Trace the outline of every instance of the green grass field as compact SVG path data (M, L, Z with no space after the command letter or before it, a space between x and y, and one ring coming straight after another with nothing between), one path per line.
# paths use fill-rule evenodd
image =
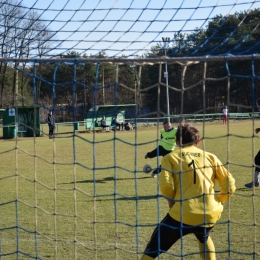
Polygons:
M137 130L105 133L81 133L75 136L71 134L60 134L53 140L45 136L36 138L22 138L10 140L0 140L0 259L30 259L29 254L40 259L89 259L108 260L139 259L150 237L155 226L166 214L168 206L166 200L158 196L159 192L158 180L142 172L143 165L149 163L154 167L161 161L154 159L144 160L144 154L156 147L160 128L150 126L137 128ZM237 190L230 203L226 203L222 217L211 233L217 252L217 259L256 259L253 254L257 250L260 242L259 227L260 206L259 201L260 189L245 189L244 184L252 180L254 154L260 149L260 138L254 135L254 128L260 126L260 121L244 120L246 121L230 121L229 126L224 126L221 121L203 124L196 124L201 131L202 141L200 147L217 155L235 177ZM160 259L182 259L181 254L186 254L185 259L199 259L197 241L191 234L173 246L168 253L161 255ZM20 252L17 258L16 251Z

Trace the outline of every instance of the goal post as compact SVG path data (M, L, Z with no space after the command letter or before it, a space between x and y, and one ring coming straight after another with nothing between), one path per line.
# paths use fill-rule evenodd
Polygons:
M210 234L214 243L216 255L218 259L255 258L259 255L257 244L258 239L259 192L256 186L250 189L243 186L254 179L255 163L254 159L259 149L259 138L255 130L259 125L260 88L259 24L260 2L251 0L207 3L202 1L149 1L145 4L138 1L116 1L112 4L105 1L67 1L63 3L57 0L51 2L6 0L0 4L0 39L2 47L0 51L0 110L9 120L2 120L1 130L13 133L0 141L0 259L140 259L154 229L168 212L168 200L161 194L159 178L151 178L150 171L160 166L162 157L149 159L144 156L159 145L163 122L169 120L175 129L183 119L195 125L200 131L200 148L216 155L235 178L237 189L231 200L223 204L224 210L221 217ZM165 259L197 259L201 253L195 237L187 235L159 257ZM112 120L119 114L120 119L131 123L131 130L118 131ZM50 127L45 120L50 112L55 116L54 138L49 138ZM100 120L106 116L110 131L100 131ZM227 106L228 112L227 124L223 124L222 110ZM24 132L18 136L12 129L19 129ZM220 187L214 184L215 193L219 193ZM149 169L144 174L144 168L148 165ZM19 109L25 112L19 116Z

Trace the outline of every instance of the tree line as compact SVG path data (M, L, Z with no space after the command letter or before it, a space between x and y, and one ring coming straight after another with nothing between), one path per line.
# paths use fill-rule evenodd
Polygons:
M124 64L119 66L112 64L95 64L79 63L75 64L63 63L39 63L34 65L20 62L16 63L0 62L0 108L7 108L15 105L15 95L18 87L19 105L30 105L32 101L48 107L52 106L53 102L64 105L69 108L76 104L80 106L83 111L87 111L94 105L129 104L137 103L138 107L148 107L151 112L161 111L166 113L166 102L167 94L164 74L166 67L160 64L148 65ZM250 106L254 106L254 98L260 97L259 88L259 79L260 65L259 60L255 60L252 66L251 60L245 61L214 61L185 64L176 63L167 64L168 76L170 113L192 113L196 111L215 112L224 106L229 98L231 103L240 105L229 108L232 112L239 112L248 111ZM259 31L260 10L256 9L246 13L242 11L226 17L218 15L211 20L204 29L195 29L191 34L179 33L174 35L175 41L170 44L166 50L167 56L194 56L217 55L229 53L236 54L246 54L259 53ZM0 13L3 18L0 22L1 57L30 58L36 51L39 58L44 57L44 53L51 47L51 41L55 36L44 22L39 21L37 12L30 9L25 9L17 0L8 0L0 6ZM163 44L158 43L141 57L159 57L165 55L165 50ZM105 52L101 52L96 55L81 55L75 51L71 51L61 57L72 57L85 58L89 57L104 58L108 57ZM55 80L55 100L53 94L53 84ZM158 88L159 81L165 84ZM26 15L27 19L23 19Z

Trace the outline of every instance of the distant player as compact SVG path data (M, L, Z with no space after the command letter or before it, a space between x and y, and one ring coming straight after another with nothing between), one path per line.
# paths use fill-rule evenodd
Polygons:
M120 132L120 128L122 130L124 130L124 122L119 120L118 118L118 114L117 114L114 121L115 121L116 128L118 125L119 129L118 129Z
M49 127L49 137L51 140L54 136L55 124L55 119L53 115L52 111L49 111L49 112L46 118L46 121Z
M257 187L259 186L260 172L260 149L254 159L255 164L256 166L255 165L254 180L253 178L252 182L245 184L244 186L248 188ZM256 105L258 110L260 110L260 99L259 97L256 101ZM256 128L255 131L256 134L258 134L260 130L260 128Z
M214 227L215 223L220 219L223 208L222 202L227 201L236 190L235 181L233 177L214 154L202 150L197 147L200 141L199 130L190 124L185 124L179 127L176 136L176 144L181 147L180 150L174 151L163 157L161 165L162 168L160 176L160 189L162 194L168 200L169 208L169 212L155 229L145 250L141 260L150 260L154 259L164 252L167 252L173 244L186 235L190 234L194 234L198 241L200 255L201 259L212 260L216 259L214 244L209 234L210 230ZM220 191L216 194L214 190L216 180L220 187Z
M105 129L106 132L110 132L110 126L106 124L106 119L105 115L103 115L101 121L101 126L104 130Z
M171 122L167 120L163 123L163 128L161 131L161 139L159 142L159 146L153 150L149 152L145 155L145 159L149 158L153 158L159 156L164 156L174 150L176 145L176 134L177 128L172 127ZM152 176L154 177L157 175L156 174L160 173L160 165L158 168L153 171Z
M259 186L260 170L260 149L254 159L256 167L255 166L254 178L252 182L245 184L245 187L250 188L254 187L253 186L257 187ZM255 131L256 135L260 130L260 128L256 128Z
M223 108L222 112L223 116L222 114L223 118L223 124L226 124L227 123L228 113L228 109L226 105L225 108Z

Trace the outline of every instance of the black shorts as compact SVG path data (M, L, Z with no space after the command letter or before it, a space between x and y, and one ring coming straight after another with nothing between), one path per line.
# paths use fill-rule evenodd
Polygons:
M213 227L206 228L206 227L186 225L173 219L168 213L166 216L156 228L153 233L149 242L144 252L144 254L154 258L158 257L162 253L168 251L171 246L177 241L185 235L193 233L196 237L201 243L205 243L207 241L210 231Z
M256 171L260 172L260 149L255 157L255 166L256 164L255 171Z

